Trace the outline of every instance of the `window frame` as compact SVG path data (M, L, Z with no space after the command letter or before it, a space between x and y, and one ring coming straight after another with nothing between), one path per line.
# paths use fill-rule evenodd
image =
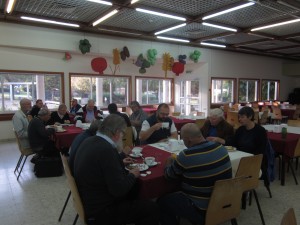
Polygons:
M132 97L132 76L128 75L115 75L103 74L85 73L69 73L69 93L70 99L72 98L71 83L71 76L93 77L110 78L128 78L128 105L131 101ZM100 108L105 110L108 108L103 106ZM119 107L126 107L124 106L123 105ZM70 102L69 105L70 107Z
M56 75L60 77L61 86L61 90L60 91L62 103L65 102L65 94L64 96L65 91L64 74L64 72L57 72L43 71L39 71L15 70L0 70L0 73L19 73L23 75L27 75L25 74L31 75L35 74L36 76L37 74L44 75ZM12 120L12 118L15 113L15 111L14 111L10 113L0 113L0 121L7 121Z
M222 105L230 103L230 102L213 103L212 102L212 86L213 80L232 80L233 82L233 102L237 102L237 94L236 96L237 90L236 92L237 88L237 78L227 77L211 77L211 82L209 90L210 92L210 96L209 94L211 108L214 108L222 106Z
M279 100L280 94L280 80L274 79L261 79L260 94L260 101L266 102ZM276 99L272 100L264 100L262 99L263 93L262 95L263 83L265 81L272 82L276 82L278 83L278 87Z
M167 103L165 104L174 105L174 86L175 86L174 82L174 78L157 77L145 76L135 76L135 98L137 101L137 79L144 79L148 80L152 79L153 81L153 79L162 80L170 80L171 82L171 94L170 103ZM144 104L140 103L141 106L145 107L146 106L150 106L154 104ZM163 102L159 102L158 104L159 104Z
M237 102L240 103L255 102L256 102L260 101L261 85L260 79L250 78L239 78L238 80L238 84L237 88L238 88L237 94L238 92L237 98ZM247 81L257 81L257 91L256 96L257 94L257 100L251 101L241 101L239 100L240 90L240 82L244 80Z

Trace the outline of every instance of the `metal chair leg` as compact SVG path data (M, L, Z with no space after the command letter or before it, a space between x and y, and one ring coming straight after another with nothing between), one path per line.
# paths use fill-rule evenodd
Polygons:
M17 180L18 180L21 173L23 169L23 168L28 156L26 156L24 160L21 168L18 175Z
M25 155L21 154L18 161L15 169L14 172L15 173L19 167L22 160L24 156Z
M296 185L298 185L298 183L297 178L296 178L294 169L291 163L291 160L288 160L288 169L290 166L292 173L292 174L294 178Z
M67 198L65 202L62 210L58 220L60 222L66 207L68 202L71 195L71 191L69 191Z
M77 222L79 215L77 213L76 216L74 220L73 225L75 225Z
M259 212L262 222L263 225L265 225L265 223L261 208L259 203L256 191L253 189L252 191L254 195L257 205Z
M231 225L238 225L236 218L235 218L231 220Z

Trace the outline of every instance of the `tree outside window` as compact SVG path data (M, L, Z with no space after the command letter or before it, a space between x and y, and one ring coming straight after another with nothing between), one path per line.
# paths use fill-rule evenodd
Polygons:
M269 101L278 100L279 98L279 87L280 81L278 80L262 80L261 91L261 100L264 101Z
M235 79L223 78L212 78L211 85L211 103L225 103L234 102L234 87Z
M238 101L242 103L247 102L251 102L258 101L258 94L259 80L247 79L239 79L239 92Z

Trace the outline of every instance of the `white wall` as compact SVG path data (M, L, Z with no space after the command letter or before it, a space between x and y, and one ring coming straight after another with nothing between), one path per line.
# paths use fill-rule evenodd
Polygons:
M189 47L179 45L128 39L75 32L12 24L0 23L0 70L44 71L61 72L65 73L65 100L69 103L69 73L95 73L92 69L90 63L93 58L101 56L106 58L110 66L115 67L112 63L112 50L115 48L122 49L125 45L130 50L131 57L124 62L121 61L120 68L116 73L122 75L129 75L133 76L133 88L132 99L135 98L134 76L155 76L159 77L164 76L161 57L164 52L168 52L175 58L180 54L184 54L188 55L196 49L202 52L199 64L188 60L185 69L193 72L189 73L184 73L178 77L174 76L172 72L168 72L168 77L173 77L177 79L198 78L201 82L201 108L204 112L209 106L209 90L211 77L234 77L279 79L281 84L280 95L280 100L285 100L293 88L298 87L300 83L299 78L282 76L282 66L283 60L274 58L228 52L218 50ZM151 48L157 49L158 52L156 65L148 69L146 74L140 75L138 69L133 63L141 52L146 56L147 50ZM0 140L13 138L12 127L10 121L0 122ZM83 56L78 48L79 41L84 38L88 39L92 45L91 52ZM70 52L72 56L71 60L67 61L61 60L64 56L64 52ZM110 75L112 73L109 67L103 72Z

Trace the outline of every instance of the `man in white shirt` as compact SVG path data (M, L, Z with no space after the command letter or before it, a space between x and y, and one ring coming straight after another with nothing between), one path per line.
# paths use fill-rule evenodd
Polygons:
M21 146L24 148L30 148L29 142L28 139L28 128L29 120L33 119L32 118L28 113L30 112L31 108L31 101L28 99L24 98L20 100L20 110L17 111L14 115L12 120L14 129L18 136L20 140Z

